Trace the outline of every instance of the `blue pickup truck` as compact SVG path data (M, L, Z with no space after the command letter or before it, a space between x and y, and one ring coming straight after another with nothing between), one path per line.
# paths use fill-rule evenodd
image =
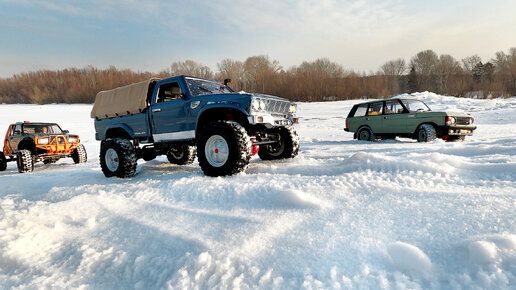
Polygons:
M95 121L96 139L101 141L100 158L100 165L105 176L129 177L134 176L138 159L151 160L160 155L166 155L169 162L180 165L192 163L197 155L199 164L204 173L209 176L220 176L231 175L245 170L252 155L258 154L261 159L266 160L293 158L298 154L299 143L297 134L292 126L296 121L296 104L282 98L266 95L235 92L227 85L228 79L223 83L201 78L181 75L164 79L153 79L98 93L91 114Z

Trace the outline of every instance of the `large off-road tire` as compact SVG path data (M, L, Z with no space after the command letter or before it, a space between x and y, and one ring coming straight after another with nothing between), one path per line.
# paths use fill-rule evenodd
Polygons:
M79 144L75 149L71 156L75 164L83 163L87 162L87 154L85 149L83 145L81 144Z
M104 140L101 145L100 156L100 163L102 171L106 177L116 176L122 178L126 178L134 176L136 170L137 162L135 149L130 140L118 138Z
M181 145L170 149L166 154L167 158L170 163L180 165L184 165L191 164L195 160L196 154L196 148L195 146L187 145Z
M21 173L32 172L34 168L34 159L33 159L31 151L27 150L19 150L17 153L17 161L18 171Z
M461 135L463 136L449 136L449 138L445 141L448 142L463 142L465 140L465 136Z
M416 138L418 142L430 142L436 139L436 131L434 127L430 124L421 124L416 132Z
M7 167L7 160L3 152L0 152L0 171L5 171Z
M232 121L216 121L206 125L200 132L197 143L197 153L199 165L205 174L209 176L223 176L235 174L244 171L248 166L251 155L251 141L245 129L239 123Z
M374 133L370 127L364 126L365 127L361 127L357 132L357 139L363 141L374 141L375 139L376 138Z
M293 158L298 155L299 147L299 139L297 133L293 127L276 127L266 132L269 134L277 134L278 138L278 142L272 144L260 146L258 154L262 160L271 160L289 158Z

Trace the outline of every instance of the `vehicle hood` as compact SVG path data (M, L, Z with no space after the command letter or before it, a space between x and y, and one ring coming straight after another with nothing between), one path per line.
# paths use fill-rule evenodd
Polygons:
M271 99L281 101L290 102L290 100L280 97L270 95L254 93L249 93L242 91L240 92L228 93L203 95L203 97L213 98L220 99L233 99L235 100L245 98L250 98L255 97L265 99ZM195 97L198 98L199 96Z
M444 116L463 117L472 117L470 114L462 112L450 111L430 111L428 112L416 112L416 115L419 117L437 117L441 116L446 117Z

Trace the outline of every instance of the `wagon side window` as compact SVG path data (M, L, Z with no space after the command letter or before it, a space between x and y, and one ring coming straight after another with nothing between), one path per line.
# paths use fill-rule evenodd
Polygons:
M404 112L404 110L402 106L398 100L389 100L391 101L386 101L385 109L384 110L384 114L399 114Z
M365 116L367 109L368 105L367 104L363 104L358 106L355 112L354 117L360 117Z
M369 106L367 113L368 116L377 115L383 114L382 113L383 102L378 102L376 103L371 103Z

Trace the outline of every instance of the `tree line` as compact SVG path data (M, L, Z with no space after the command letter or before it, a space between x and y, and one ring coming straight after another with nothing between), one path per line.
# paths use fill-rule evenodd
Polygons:
M485 62L477 55L469 56L459 61L449 54L437 54L431 50L420 51L407 62L401 58L388 61L380 67L378 71L367 74L345 69L342 65L323 58L286 69L282 67L278 61L263 55L249 57L244 61L224 59L217 64L217 72L212 71L209 67L192 60L174 62L169 67L158 73L132 71L127 69L121 70L112 66L107 69L100 69L90 66L83 68L73 68L56 71L45 70L16 74L9 78L0 78L0 103L92 103L97 92L156 77L162 78L182 74L197 76L221 81L227 78L232 80L230 85L234 90L270 94L280 96L297 101L343 100L347 99L388 97L402 93L428 91L460 97L516 96L516 47L506 52L497 52L493 58Z

